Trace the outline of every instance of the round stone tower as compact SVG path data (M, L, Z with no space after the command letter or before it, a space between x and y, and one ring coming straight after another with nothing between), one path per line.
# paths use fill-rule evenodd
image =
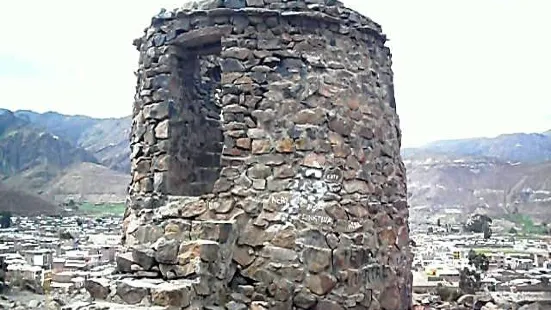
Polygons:
M211 0L188 3L184 8L159 13L135 44L140 54L131 138L132 177L123 227L123 243L127 252L118 258L119 272L140 274L170 282L171 291L149 288L148 300L153 304L192 307L233 304L238 309L370 309L405 310L410 308L411 290L410 253L405 169L400 156L401 133L395 104L390 50L385 46L386 38L378 24L333 0Z

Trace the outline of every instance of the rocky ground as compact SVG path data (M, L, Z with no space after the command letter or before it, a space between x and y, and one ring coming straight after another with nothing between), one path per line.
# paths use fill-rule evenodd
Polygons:
M67 310L142 310L150 309L153 310L162 310L166 307L127 305L94 300L85 289L68 294L64 294L55 292L43 295L36 294L26 291L12 290L0 296L0 309L9 309L24 310L28 309ZM439 296L427 294L414 294L413 299L413 310L430 310L435 309L456 310L538 310L551 309L551 305L546 305L535 303L521 306L515 303L494 300L491 296L485 295L464 295L454 302L443 302Z
M439 295L423 294L413 294L413 310L431 310L435 309L448 310L538 310L551 309L551 304L547 303L540 303L536 302L532 303L527 303L523 302L522 305L513 301L503 299L499 300L494 299L492 296L485 294L481 294L473 295L467 294L460 297L455 301L442 301Z
M124 305L93 300L86 290L77 291L70 294L66 294L55 292L48 294L41 295L32 293L27 291L22 291L13 289L0 295L0 309L7 309L24 310L28 309L67 310L129 310L144 310L148 309L155 310L165 309L163 307L139 306Z

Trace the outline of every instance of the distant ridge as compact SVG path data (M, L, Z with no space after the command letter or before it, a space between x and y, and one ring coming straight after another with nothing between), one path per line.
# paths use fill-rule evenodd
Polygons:
M8 211L15 215L22 215L26 216L35 215L52 215L59 214L59 208L53 203L35 195L25 192L8 188L1 184L0 185L0 211Z
M130 163L129 156L130 152L129 141L129 137L131 125L131 117L113 118L96 118L80 115L66 115L55 112L38 113L26 110L19 110L12 113L17 117L27 121L30 126L41 129L68 141L74 147L81 148L92 154L97 160L97 162L109 168L126 173L130 173Z
M45 199L56 203L68 198L91 202L119 202L124 200L130 174L129 145L130 117L98 119L80 115L69 116L54 112L38 113L26 110L12 112L5 109L0 109L0 180L4 189L3 194L12 197L21 197L31 193L38 195ZM35 202L36 208L52 208L44 202Z
M417 149L429 150L434 152L454 154L463 156L492 157L506 161L528 163L539 163L551 160L551 130L543 133L525 133L505 134L492 138L477 138L450 140L435 141ZM404 153L413 152L415 148L411 149L404 149Z
M64 138L48 132L41 128L33 126L28 119L21 118L8 111L0 114L0 178L6 185L21 189L27 189L34 192L52 179L62 170L75 163L86 162L98 162L94 156L82 148L73 145Z
M44 195L54 201L59 202L67 201L68 199L72 199L76 201L85 201L94 203L111 202L124 202L127 186L130 181L130 175L123 174L98 164L88 163L77 163L65 170L62 174L47 185L43 190Z
M481 212L496 215L518 212L522 214L531 216L539 221L544 220L551 221L551 130L543 133L530 133L507 134L492 138L479 138L456 140L438 141L419 148L403 148L402 153L407 172L409 204L413 207L412 217L420 216L421 221L426 215L417 208L427 209L430 214L439 214L448 210L459 210L459 214L469 214L473 212Z

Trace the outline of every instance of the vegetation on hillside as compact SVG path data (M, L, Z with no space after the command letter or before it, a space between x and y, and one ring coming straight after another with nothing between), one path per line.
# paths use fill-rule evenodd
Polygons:
M471 216L468 220L464 225L464 230L470 232L479 233L483 233L485 239L491 238L492 232L490 226L492 222L491 218L485 215L481 214L476 214Z
M471 249L468 254L469 264L471 268L466 267L460 271L460 276L459 287L461 291L465 294L473 294L481 289L481 274L489 269L489 259L485 254L479 253Z
M0 214L0 228L7 228L11 227L12 223L11 219L12 215L12 213L8 211L1 211Z
M79 213L91 216L107 216L111 215L116 216L122 216L125 211L125 203L110 203L100 204L85 203L78 205L78 213Z
M546 222L538 225L534 223L532 218L529 216L521 214L505 214L504 219L509 221L515 223L515 225L521 228L521 233L530 234L548 234L548 228ZM518 233L520 232L514 230Z

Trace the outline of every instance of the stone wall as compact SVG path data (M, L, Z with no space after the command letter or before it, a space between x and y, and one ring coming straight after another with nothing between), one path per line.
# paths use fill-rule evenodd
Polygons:
M379 25L333 0L284 1L280 0L212 0L186 4L185 8L172 11L163 10L135 43L140 53L140 63L132 129L132 180L124 223L124 244L129 253L119 256L119 271L133 277L160 278L154 281L181 281L183 289L163 297L144 293L150 303L195 307L209 305L257 309L408 309L411 302L411 283L408 217L405 171L400 155L400 129L395 105L390 53ZM181 305L182 294L186 295L186 305Z

